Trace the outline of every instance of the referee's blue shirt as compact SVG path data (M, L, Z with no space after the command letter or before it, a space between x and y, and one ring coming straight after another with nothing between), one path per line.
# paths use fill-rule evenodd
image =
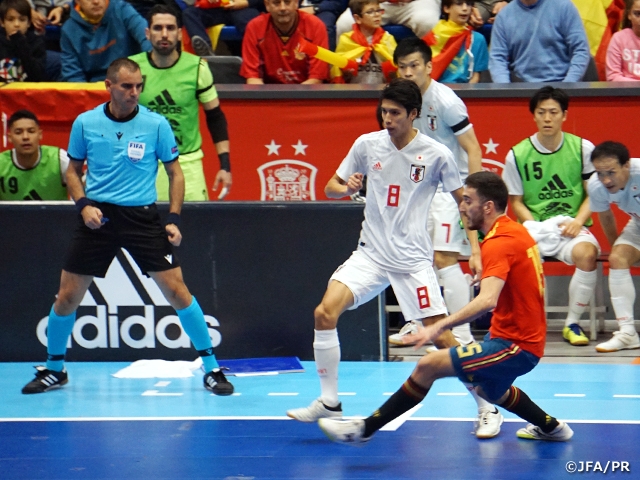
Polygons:
M158 161L168 162L178 159L178 150L174 135L167 120L162 116L140 105L129 117L119 120L111 115L105 103L78 116L73 124L69 141L68 154L71 159L77 161L87 161L86 193L88 199L124 206L142 206L154 203L157 199L156 180Z

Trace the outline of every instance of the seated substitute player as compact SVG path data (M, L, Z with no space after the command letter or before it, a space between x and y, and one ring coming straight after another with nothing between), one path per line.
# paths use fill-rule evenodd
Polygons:
M457 166L449 149L419 132L412 124L421 111L422 101L419 87L410 80L394 79L382 90L380 106L385 129L359 137L325 188L326 195L331 198L347 197L361 189L363 176L367 176L365 218L357 248L348 260L334 272L321 302L315 311L314 355L321 386L321 396L308 407L289 410L287 416L303 422L314 422L323 417L342 417L342 408L338 396L338 370L341 352L337 329L338 318L346 309L354 309L374 298L391 284L393 288L405 318L431 323L447 313L433 267L433 249L427 226L428 208L441 182L443 191L451 193L458 203L462 200L461 182ZM434 341L438 347L458 345L450 331L446 331ZM471 265L477 265L479 250L477 243L472 254Z
M491 329L483 342L434 352L422 357L411 375L399 390L371 416L363 420L340 421L329 418L319 419L319 426L330 439L339 443L360 444L369 441L374 433L388 423L420 403L428 393L435 380L447 377L457 377L464 381L472 381L480 394L488 400L530 422L527 426L516 431L519 438L535 440L568 441L574 434L566 423L548 415L513 383L518 377L527 373L535 367L544 353L546 326L544 306L544 277L537 246L525 228L505 215L508 199L507 188L499 176L490 172L477 172L467 177L460 211L468 227L486 234L481 246L483 267L480 293L465 308L407 337L419 346L447 331L455 325L470 321L493 309Z
M571 217L570 221L563 225L562 235L567 239L566 244L553 257L576 268L569 285L569 309L563 330L563 339L574 346L585 346L590 342L579 324L579 320L594 293L597 279L597 259L600 247L595 237L586 227L591 225L591 214L586 186L586 182L594 170L589 158L595 146L587 140L562 131L562 127L567 118L569 98L563 89L546 86L537 91L530 100L529 107L539 131L514 146L507 155L503 172L503 178L508 188L513 211L520 222L534 221L541 222L560 216Z
M640 262L640 204L637 199L640 188L640 159L634 158L630 159L628 150L623 144L609 141L596 146L591 156L597 175L592 176L588 183L588 188L591 210L598 213L601 226L612 248L609 257L609 289L611 293L611 301L619 327L619 331L614 332L613 338L596 346L597 352L611 352L627 349L640 349L640 339L634 325L634 305L636 294L630 271L631 266ZM631 217L619 235L614 215L611 210L612 203Z
M140 104L166 117L176 138L180 153L179 159L185 179L185 201L203 201L210 200L203 167L202 139L199 126L199 103L203 106L207 126L220 161L220 169L215 178L213 188L215 192L221 184L220 200L229 192L232 182L229 153L230 149L226 117L223 113L210 69L206 61L187 52L180 51L178 47L182 39L182 31L179 17L171 6L160 4L152 7L147 15L148 27L145 32L153 50L129 57L140 65L144 81L144 88L140 95ZM159 201L168 201L168 179L164 169L159 169L156 184Z
M166 118L137 105L143 82L138 64L127 58L120 58L111 63L107 70L106 88L110 95L110 101L80 115L73 123L69 143L69 155L72 161L67 172L67 186L79 212L78 221L62 272L59 292L50 312L47 329L47 365L37 367L36 377L23 388L22 394L42 393L69 383L63 364L68 341L74 326L77 308L95 276L104 277L114 257L122 247L129 252L142 271L154 280L169 303L176 311L182 326L202 358L205 370L204 386L217 395L231 395L233 388L218 365L202 310L185 285L174 247L180 244L182 237L179 226L184 193L184 179L178 160L178 148ZM170 199L169 214L163 226L155 203L156 197L155 181L159 159L169 175ZM86 192L81 179L85 159L87 163Z
M0 200L67 200L68 196L66 187L65 176L69 161L66 151L58 147L40 145L43 133L36 115L29 110L19 110L10 116L7 122L7 135L14 148L0 153Z

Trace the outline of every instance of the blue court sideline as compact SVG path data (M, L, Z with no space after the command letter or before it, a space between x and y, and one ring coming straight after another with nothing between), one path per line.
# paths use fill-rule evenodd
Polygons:
M569 421L576 434L569 443L534 442L517 439L514 432L524 424L505 411L506 421L498 438L479 442L471 433L476 406L462 385L454 379L438 380L421 407L409 418L389 426L361 449L331 444L314 425L287 420L286 409L306 405L318 395L318 383L312 362L303 362L305 373L241 377L231 377L239 395L217 398L202 388L200 372L188 379L118 379L111 376L127 363L68 363L70 383L64 388L41 395L21 395L20 390L34 372L30 363L0 363L0 479L423 479L546 479L565 478L582 473L567 473L567 462L576 462L577 469L597 469L581 475L600 475L607 467L607 478L640 478L640 367L633 365L543 364L516 383L553 416ZM397 389L412 370L412 363L381 363L347 362L341 364L340 390L346 416L367 416ZM627 461L629 471L619 471Z

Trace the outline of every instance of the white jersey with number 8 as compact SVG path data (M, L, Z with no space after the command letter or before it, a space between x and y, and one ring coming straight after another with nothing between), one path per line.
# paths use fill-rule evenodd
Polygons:
M427 230L428 211L439 184L443 185L443 191L450 192L462 186L457 164L448 148L414 129L417 133L413 140L400 151L395 146L386 130L365 134L358 138L336 172L339 177L346 182L352 174L359 172L367 176L367 189L364 220L358 246L364 254L387 271L409 273L433 266L433 246Z

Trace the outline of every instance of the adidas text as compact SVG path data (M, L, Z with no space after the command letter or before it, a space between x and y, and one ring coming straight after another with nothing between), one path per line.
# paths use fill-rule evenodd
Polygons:
M135 349L156 348L156 341L168 349L191 348L190 339L182 329L177 315L166 315L156 321L155 316L155 309L171 311L171 307L156 307L149 305L136 308L145 310L143 315L131 315L121 319L118 313L118 307L112 307L107 316L107 306L99 305L95 307L85 307L81 310L93 310L96 315L80 315L81 309L78 310L78 315L67 347L71 349L73 341L80 347L85 349L108 348L120 348L120 340L129 347ZM46 330L49 319L47 315L39 321L36 330L37 338L43 345L47 347L47 337ZM213 347L217 347L221 341L221 334L214 328L208 328ZM209 327L218 327L220 322L214 317L205 314L205 319ZM169 338L166 331L170 328L179 332L176 338ZM86 338L85 333L93 333L90 338ZM132 330L138 334L132 336Z
M543 193L543 192L539 193L538 198L541 200L546 200L564 198L572 197L574 194L574 192L570 190L564 190L562 191L556 191L552 192L548 191Z

